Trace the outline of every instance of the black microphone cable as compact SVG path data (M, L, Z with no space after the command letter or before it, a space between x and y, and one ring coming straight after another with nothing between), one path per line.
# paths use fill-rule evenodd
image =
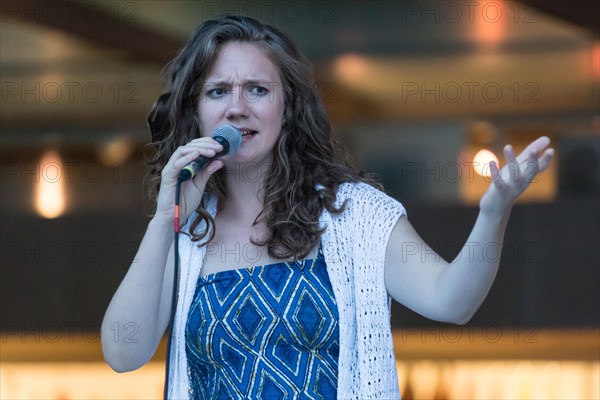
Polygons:
M180 176L177 180L175 196L174 215L174 261L173 284L172 300L170 317L167 332L168 330L168 336L166 356L165 376L164 395L164 399L168 400L169 388L169 373L171 365L170 360L173 331L174 318L176 313L176 308L178 296L179 284L179 241L180 219L180 191L181 185L184 180Z
M164 394L164 399L168 400L169 388L169 373L171 366L170 360L173 331L173 326L178 302L179 280L179 243L180 221L180 189L183 182L194 177L204 166L212 161L212 158L200 156L185 167L180 173L177 180L175 196L174 215L174 257L173 288L171 308L169 323L167 329L168 335L166 358ZM241 147L242 136L241 132L235 127L228 125L221 125L213 133L213 138L223 146L223 150L215 156L225 155L235 153Z

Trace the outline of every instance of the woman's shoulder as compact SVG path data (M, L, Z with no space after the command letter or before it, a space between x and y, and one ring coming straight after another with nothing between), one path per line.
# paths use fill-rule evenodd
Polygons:
M336 194L339 200L343 201L346 199L354 199L359 200L364 199L368 200L387 199L393 199L381 189L365 182L357 181L359 182L345 182L339 185L338 189Z
M337 192L336 202L342 205L345 201L349 209L355 212L364 213L369 213L378 210L388 210L405 214L407 213L400 202L386 193L382 190L367 183L363 182L347 182L340 185Z

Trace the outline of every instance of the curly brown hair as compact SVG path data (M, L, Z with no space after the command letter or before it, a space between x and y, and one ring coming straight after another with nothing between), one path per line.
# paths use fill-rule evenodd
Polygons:
M331 126L318 92L311 64L287 36L275 28L248 17L229 15L202 23L185 46L166 67L168 77L167 90L155 101L148 118L153 140L146 161L150 168L151 198L156 198L160 184L160 173L175 150L193 139L201 136L197 104L206 76L222 45L228 41L250 42L263 48L278 69L283 86L285 108L283 128L274 148L273 161L264 183L263 210L254 223L264 221L269 231L269 236L262 241L253 241L255 245L266 246L270 257L282 259L303 259L317 243L323 231L317 222L324 208L335 214L344 211L345 203L337 209L334 204L338 187L343 182L365 182L377 186L373 179L365 175L350 162L345 149L333 139ZM214 220L201 203L197 209L198 215L191 225L192 241L207 239L199 245L206 245L214 236ZM205 191L217 195L221 199L227 194L222 168L209 179ZM206 222L203 231L196 235L195 230L202 221ZM316 187L317 183L323 186L319 191Z

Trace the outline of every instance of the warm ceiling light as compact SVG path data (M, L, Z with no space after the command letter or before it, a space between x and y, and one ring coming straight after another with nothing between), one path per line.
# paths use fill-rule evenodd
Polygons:
M135 144L130 136L122 135L108 141L99 147L98 152L98 156L101 162L106 165L112 166L124 163L131 155L134 151Z
M600 77L600 41L596 41L591 50L592 56L592 74L594 78L596 78Z
M364 78L368 74L369 68L367 59L362 56L354 54L346 54L339 57L335 62L335 73L337 77L347 81Z
M59 216L64 212L65 206L65 199L63 173L64 170L62 161L58 153L54 149L44 153L40 161L38 176L36 182L35 207L39 215L46 218L55 218Z
M501 1L485 1L477 4L474 8L474 17L472 26L474 29L474 36L478 41L482 47L487 49L492 48L499 44L504 38L506 34L506 23L509 13L505 3Z
M490 162L494 161L498 167L499 165L498 160L494 153L488 150L484 149L476 153L473 160L473 166L475 171L478 175L489 178L492 178L490 166Z

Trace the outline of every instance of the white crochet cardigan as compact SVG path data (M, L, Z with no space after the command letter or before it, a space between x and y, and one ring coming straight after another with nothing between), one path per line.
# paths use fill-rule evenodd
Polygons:
M399 217L406 214L402 205L391 197L364 183L346 183L339 186L336 201L336 208L348 199L345 211L340 214L331 214L325 210L320 217L320 223L327 227L321 238L321 242L340 317L339 326L338 399L400 399L390 323L390 313L391 299L387 293L384 281L384 263L386 247L391 231ZM185 327L188 313L202 265L206 246L199 247L186 235L181 235L179 244L181 265L179 294L173 332L169 380L169 399L189 399L189 381L185 348ZM216 216L216 197L209 199L206 209L211 215ZM190 217L182 230L188 231L190 223L194 218Z

